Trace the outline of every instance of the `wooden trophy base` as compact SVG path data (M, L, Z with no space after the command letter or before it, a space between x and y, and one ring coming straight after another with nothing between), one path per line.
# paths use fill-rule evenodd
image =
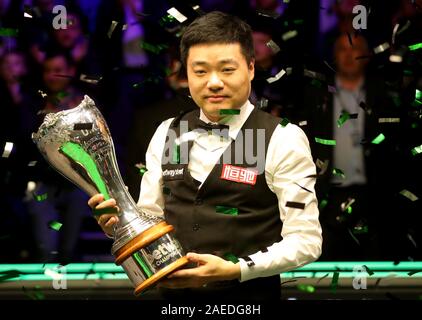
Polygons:
M174 230L174 226L168 225L164 220L156 225L148 229L134 238L126 244L115 253L116 261L115 260L116 265L121 265L125 260L144 247L168 233ZM161 279L165 277L177 269L180 268L190 261L184 256L173 262L157 272L137 286L134 292L137 296L157 283Z

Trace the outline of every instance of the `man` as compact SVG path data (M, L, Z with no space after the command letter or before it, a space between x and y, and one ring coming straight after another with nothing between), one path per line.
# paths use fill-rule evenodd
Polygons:
M145 212L164 216L175 228L175 235L187 252L187 258L198 267L177 271L159 284L165 298L190 298L251 299L280 298L280 273L316 260L321 252L321 230L318 219L317 201L314 191L314 178L315 170L306 136L299 128L290 124L280 126L280 119L255 109L248 100L254 75L254 50L250 26L237 18L220 12L212 12L197 19L186 29L181 40L181 59L187 69L188 82L191 96L200 109L161 123L151 141L146 156L147 171L142 179L139 205ZM187 141L190 161L177 163L162 162L166 155L165 145L173 146L172 142L187 140L181 129L186 123L191 131L197 132L194 140ZM204 125L203 121L228 126L228 135L220 137L215 134L218 130L208 132L195 129ZM97 220L106 233L112 234L112 227L118 217L105 213ZM99 209L116 205L114 200L103 201L102 195L96 195L87 203L93 208ZM238 115L221 115L221 110L240 110ZM178 169L185 173L176 177L169 176L167 172ZM257 148L264 150L252 158L249 153ZM229 209L230 214L219 212L221 207ZM248 133L253 132L251 140Z
M391 167L403 162L398 159L400 155L396 151L399 135L399 123L383 122L383 119L398 118L398 108L392 106L385 82L369 74L367 68L369 51L366 39L361 35L342 34L335 40L334 51L336 70L335 79L327 79L334 82L335 90L322 89L313 86L305 89L304 97L308 115L308 135L317 138L336 141L335 146L323 144L311 141L312 153L316 161L321 163L321 169L316 188L319 201L326 200L328 205L319 211L325 239L321 259L330 261L337 260L362 260L393 259L392 246L386 246L385 250L389 252L389 256L381 255L378 230L391 234L385 237L390 242L393 237L387 227L392 220L387 213L389 208L385 208L383 203L374 200L388 197L390 209L393 205L392 181L402 181L398 172L391 173ZM381 133L387 138L379 144L371 142ZM397 235L399 223L396 224Z

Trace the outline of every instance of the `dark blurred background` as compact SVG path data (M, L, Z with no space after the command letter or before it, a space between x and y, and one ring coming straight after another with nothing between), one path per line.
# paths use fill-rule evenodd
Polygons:
M378 260L409 261L422 259L421 161L422 137L422 1L400 0L389 1L329 0L237 0L172 1L156 0L101 0L83 1L25 0L0 0L0 201L0 263L33 262L91 262L114 261L110 252L112 241L104 236L86 204L88 197L48 166L31 141L31 133L36 131L46 113L72 108L79 104L85 93L92 97L108 122L114 141L121 173L134 199L138 200L141 171L149 141L160 122L195 107L189 96L186 79L179 60L178 43L185 27L199 15L214 10L229 12L246 20L253 27L256 56L256 71L251 98L255 106L300 126L308 136L318 171L317 188L324 239L322 260ZM53 24L61 13L53 10L56 5L64 5L67 13L66 29L54 29ZM187 18L182 23L166 12L173 6ZM336 140L336 146L320 143L327 140ZM277 81L270 81L278 74L283 74Z

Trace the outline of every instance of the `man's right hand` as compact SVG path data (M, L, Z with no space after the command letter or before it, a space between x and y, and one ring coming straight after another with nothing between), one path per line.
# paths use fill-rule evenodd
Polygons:
M101 194L96 194L89 199L88 202L89 207L94 211L96 211L100 210L105 212L102 214L96 214L94 212L94 216L104 232L109 236L113 236L114 232L113 227L118 221L117 215L119 210L114 199L109 199L104 202L104 196Z

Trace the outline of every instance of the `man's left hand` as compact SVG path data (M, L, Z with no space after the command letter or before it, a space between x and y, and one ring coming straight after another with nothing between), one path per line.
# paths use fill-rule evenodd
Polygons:
M173 289L180 288L192 288L205 286L208 283L216 281L220 281L238 279L240 278L240 266L229 261L227 261L217 256L209 254L189 253L186 255L190 262L197 263L197 267L188 269L181 269L171 274L166 278L160 281L158 285L160 287L173 288Z

